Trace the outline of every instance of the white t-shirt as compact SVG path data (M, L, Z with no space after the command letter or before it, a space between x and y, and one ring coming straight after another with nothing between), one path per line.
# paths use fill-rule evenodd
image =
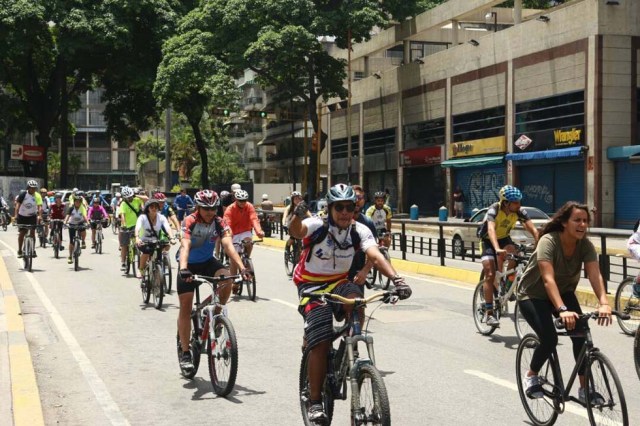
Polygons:
M360 237L360 250L365 251L378 244L368 227L358 222L354 222L344 231L333 225L329 225L327 236L324 240L304 250L294 272L293 280L296 285L307 282L334 282L346 277L351 266L356 251L352 244L351 231L353 226ZM312 236L316 231L320 232L325 223L322 218L312 217L302 221L307 228L307 232L303 240L303 245L306 246L313 240ZM313 250L308 262L306 261L309 250Z
M69 217L68 223L74 225L78 225L86 222L85 220L86 214L86 210L82 204L78 210L73 206L68 210L67 214Z
M41 197L39 193L29 194L29 192L26 192L24 198L21 203L18 213L19 216L28 217L37 215L38 210L38 205L41 205L42 203Z
M153 227L155 231L156 235L155 236L151 230L151 225L148 218L146 214L141 214L137 220L135 229L135 233L145 243L157 241L161 235L160 231L162 230L163 234L168 234L169 224L166 218L161 214L157 214L155 223Z

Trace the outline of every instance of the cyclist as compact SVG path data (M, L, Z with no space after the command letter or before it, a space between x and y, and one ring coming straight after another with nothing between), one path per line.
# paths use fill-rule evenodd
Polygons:
M144 277L144 271L152 251L146 243L160 241L173 238L173 233L165 216L159 213L160 205L158 198L152 198L145 202L143 213L137 219L135 227L135 232L136 244L141 253L140 260L140 278ZM169 251L169 246L166 246L163 251Z
M367 209L366 214L373 221L377 231L376 236L381 237L384 235L382 242L387 249L390 245L390 237L387 233L391 231L391 224L392 212L389 206L385 204L385 199L386 195L384 191L379 191L374 194L374 204Z
M40 194L37 190L38 184L34 179L27 182L27 190L17 196L16 201L14 221L17 225L36 225L42 221L42 199ZM18 244L18 258L23 257L22 246L26 229L19 229ZM29 230L31 237L35 239L35 228ZM36 257L35 249L34 251L34 257Z
M50 208L50 219L64 220L66 217L65 207L62 201L62 194L57 192L54 196L54 202ZM53 234L62 226L62 222L52 223L51 230L51 241L53 241ZM62 243L63 239L62 237L63 233L60 231L60 245L59 249L62 249Z
M182 222L183 219L189 208L194 206L193 200L186 192L184 188L180 190L180 195L176 196L173 205L177 212L178 216L178 221Z
M40 188L40 193L42 200L42 224L44 228L44 235L47 236L49 232L49 223L48 221L50 213L50 201L47 195L47 189L43 187L44 188Z
M234 246L240 245L245 241L250 242L252 238L252 227L259 238L264 238L264 233L260 225L254 206L248 201L249 195L245 190L240 189L234 192L234 196L236 201L226 209L224 216L226 222L230 228L233 236L233 242ZM252 245L246 245L245 250L247 257L250 257L252 250ZM237 273L237 269L236 265L232 263L230 268L232 275ZM240 287L236 284L234 290Z
M179 233L180 229L180 223L178 222L176 214L170 205L166 201L166 197L164 193L160 192L156 192L153 197L154 199L158 200L160 213L166 218L171 226Z
M355 210L356 196L352 187L344 184L338 184L330 188L327 196L329 216L326 221L316 217L307 218L307 207L305 203L299 203L294 210L294 215L290 225L291 236L304 239L305 248L295 269L293 279L300 296L303 292L312 291L317 293L328 292L350 298L363 297L362 287L346 280L356 250L363 250L385 276L392 278L401 299L409 298L411 290L379 251L375 238L367 227L353 220L353 214ZM339 320L350 313L350 307L301 299L299 311L303 316L306 347L310 348L309 365L310 398L311 404L308 415L311 422L321 422L327 419L321 400L321 387L325 379L327 359L333 333L332 314Z
M141 213L144 202L141 197L134 196L133 190L129 187L123 187L121 190L122 197L123 199L119 208L119 213L121 225L119 233L119 237L121 264L121 269L126 271L126 257L128 253L128 248L130 237L130 230L135 227L138 217Z
M183 237L180 249L178 253L179 265L178 282L177 286L180 304L178 320L178 331L180 339L182 352L180 360L181 369L193 369L193 362L189 349L189 343L191 331L191 323L190 316L193 303L193 294L197 284L192 281L192 274L201 274L207 276L229 275L229 271L212 255L217 239L221 239L223 248L233 263L243 269L242 261L232 245L231 231L224 219L216 215L220 201L216 192L209 190L203 190L195 194L196 211L186 217L182 224ZM222 281L220 289L220 302L223 306L228 300L230 293L229 281ZM247 271L242 269L241 274L248 278Z
M73 225L78 225L83 224L88 225L89 221L88 222L87 210L81 201L81 197L75 196L72 204L67 211L64 224L67 225L70 223ZM73 228L69 228L69 249L68 264L73 263L72 258L75 234L78 230ZM86 230L81 230L82 248L86 248L85 242L86 234Z
M296 191L292 191L291 196L291 202L285 209L283 213L282 220L282 225L289 234L289 238L286 243L285 250L288 256L295 239L288 230L292 219L293 219L295 209L302 200L302 196L300 192ZM311 215L307 210L307 217L311 217Z
M577 316L582 313L575 291L584 268L594 292L599 301L598 316L598 325L609 325L611 321L611 310L600 271L596 251L593 245L586 236L590 220L589 206L571 201L564 204L544 227L536 249L525 269L518 292L519 307L524 317L539 337L540 344L533 353L530 364L530 369L525 378L526 395L532 398L542 398L543 394L538 376L538 372L556 347L558 342L557 332L553 323L553 316L560 317L569 331L575 329ZM578 391L578 398L585 403L585 365L579 368L580 387ZM577 358L585 342L585 338L580 336L571 336L574 356ZM602 396L594 393L591 398L602 400Z
M5 199L1 194L0 196L0 213L3 217L4 218L2 219L7 221L7 225L10 220L9 206Z
M369 272L373 265L373 261L366 262L366 257L363 251L358 251L354 256L353 262L349 272L349 279L355 283L361 285L364 283ZM353 188L356 195L356 207L354 213L354 220L368 227L373 235L377 236L377 231L371 218L366 215L362 212L365 202L365 194L363 188L359 185L352 185Z
M520 221L526 230L532 234L537 244L538 238L538 232L526 211L521 206L522 193L519 189L510 185L505 185L499 191L499 201L488 208L483 222L478 232L482 245L481 259L484 271L485 323L492 327L499 327L499 320L493 314L494 281L495 277L496 265L504 265L505 253L515 253L515 246L509 235L515 225L516 221Z
M78 188L73 188L72 193L68 198L69 206L72 206L74 202L75 198L80 198L82 201L83 206L88 210L88 206L87 202L84 198L84 192L79 190Z
M108 219L108 214L104 208L101 204L101 199L98 197L94 197L92 201L92 205L89 209L87 214L91 222L90 224L92 232L92 248L95 248L96 242L96 235L97 223L98 221L102 222L103 227L105 226Z
M273 203L269 198L268 193L267 195L266 193L262 195L261 210L266 211L273 211L274 207Z

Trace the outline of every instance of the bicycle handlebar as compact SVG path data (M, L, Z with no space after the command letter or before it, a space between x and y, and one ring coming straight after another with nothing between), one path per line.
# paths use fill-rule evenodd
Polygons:
M202 283L207 282L212 284L230 279L234 279L234 283L239 283L243 280L241 275L238 274L234 275L222 275L215 277L200 275L192 275L192 280L197 281Z
M599 319L599 312L595 311L594 312L590 312L579 315L577 321L587 321L590 319ZM630 319L630 315L619 311L612 310L612 315L617 316L624 320ZM561 318L555 318L554 323L555 327L559 330L565 329L565 325Z
M373 294L365 298L346 298L342 296L336 294L328 293L323 293L303 292L301 295L302 298L319 299L326 301L326 297L330 298L347 305L353 305L358 304L365 305L379 299L383 299L389 296L397 296L397 292L394 290L388 290Z

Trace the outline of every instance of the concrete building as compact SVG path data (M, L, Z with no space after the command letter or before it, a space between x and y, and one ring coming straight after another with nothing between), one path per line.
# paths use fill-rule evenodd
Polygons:
M361 182L370 192L388 187L400 211L406 211L415 203L423 214L434 215L441 203L452 208L450 193L459 185L467 197L466 210L484 207L496 200L498 188L507 183L518 185L525 194L524 203L551 213L567 200L575 199L596 208L594 225L629 227L637 217L640 207L637 185L640 169L634 158L640 158L638 51L640 47L640 2L623 0L573 0L543 11L521 10L522 1L516 0L514 9L495 8L503 1L479 0L450 0L444 4L376 35L370 42L355 45L351 54L352 82L350 117L343 99L330 102L331 116L327 129L331 143L329 173L332 182L350 180ZM403 53L389 59L389 50ZM350 150L347 141L350 132L352 144Z

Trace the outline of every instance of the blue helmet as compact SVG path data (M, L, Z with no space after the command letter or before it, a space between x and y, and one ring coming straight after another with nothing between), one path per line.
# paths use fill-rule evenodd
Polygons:
M517 202L521 201L522 197L521 191L517 188L513 186L509 185L505 185L500 189L499 193L500 201Z

